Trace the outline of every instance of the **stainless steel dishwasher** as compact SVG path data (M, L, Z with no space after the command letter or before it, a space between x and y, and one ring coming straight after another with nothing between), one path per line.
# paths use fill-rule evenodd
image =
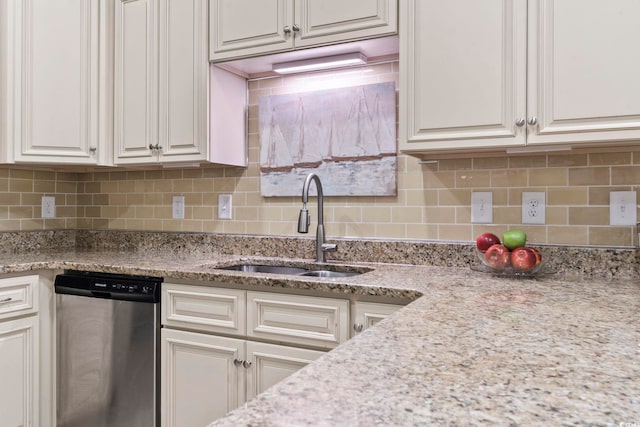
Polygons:
M96 427L159 426L159 380L160 292L161 278L97 273L81 271L67 271L56 276L54 288L56 295L56 335L57 427Z

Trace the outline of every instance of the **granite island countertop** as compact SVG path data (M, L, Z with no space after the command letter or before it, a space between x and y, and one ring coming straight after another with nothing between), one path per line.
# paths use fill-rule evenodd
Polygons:
M460 268L380 264L367 265L374 270L358 276L336 279L290 277L220 271L214 267L239 261L240 256L71 251L55 253L1 255L0 274L45 269L74 269L162 276L166 279L211 282L219 286L242 279L249 288L306 289L366 296L374 295L415 300L385 320L348 341L231 413L211 424L218 426L271 426L468 425L640 425L640 280L613 280L557 274L534 279L508 279Z

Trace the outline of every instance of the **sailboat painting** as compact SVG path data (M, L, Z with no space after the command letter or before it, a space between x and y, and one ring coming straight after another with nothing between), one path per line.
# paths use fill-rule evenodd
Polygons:
M312 171L322 179L324 195L333 196L392 196L397 194L396 106L395 82L380 83L344 88L289 94L261 96L258 103L259 127L261 148L260 155L261 194L266 197L300 195L305 177Z

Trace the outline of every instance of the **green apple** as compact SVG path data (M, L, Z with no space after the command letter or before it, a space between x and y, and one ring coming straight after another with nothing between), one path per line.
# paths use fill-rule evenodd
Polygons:
M516 248L525 246L526 242L526 234L524 231L516 229L511 229L502 234L502 241L503 245L512 250Z

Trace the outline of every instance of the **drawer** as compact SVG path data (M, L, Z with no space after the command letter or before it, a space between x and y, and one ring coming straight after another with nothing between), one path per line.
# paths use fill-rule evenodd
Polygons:
M185 328L196 330L235 335L244 335L246 328L246 291L233 289L165 283L162 285L161 314L162 325Z
M289 343L293 343L326 348L333 348L348 338L348 326L349 304L347 300L327 298L249 291L247 295L247 336Z
M366 302L359 302L352 303L351 311L352 327L352 337L363 331L373 326L380 321L392 314L404 306L401 305Z
M21 315L35 313L38 311L38 290L39 276L35 275L5 278L0 279L0 319L4 319Z

